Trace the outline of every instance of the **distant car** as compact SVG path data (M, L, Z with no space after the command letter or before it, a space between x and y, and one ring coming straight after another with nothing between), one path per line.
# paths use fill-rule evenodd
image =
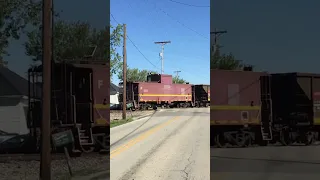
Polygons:
M2 142L0 139L0 152L1 154L6 153L31 153L35 152L35 144L32 137L28 134L26 135L8 135L0 136L0 137L4 137L6 138L2 138Z
M120 109L118 104L115 104L111 103L110 106L110 110L116 110Z
M18 135L17 133L8 133L0 130L0 143L8 139Z

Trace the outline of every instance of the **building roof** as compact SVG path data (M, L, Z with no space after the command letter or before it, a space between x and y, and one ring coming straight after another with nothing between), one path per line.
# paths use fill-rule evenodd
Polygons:
M28 81L24 78L12 71L5 67L1 66L0 67L0 75L5 82L10 84L14 89L17 92L13 92L16 94L9 94L12 95L23 95L27 96L28 94ZM3 88L7 88L5 87L3 86Z
M110 95L114 95L119 92L119 87L112 83L110 83Z
M28 87L29 89L28 83L29 85L28 80L22 77L16 73L12 71L6 67L0 66L0 83L2 84L6 84L13 87L6 87L6 85L2 85L1 88L5 91L1 91L6 93L4 94L0 94L0 96L8 96L15 95L28 96ZM41 93L41 89L39 86L38 89ZM6 88L8 88L8 90L4 90Z

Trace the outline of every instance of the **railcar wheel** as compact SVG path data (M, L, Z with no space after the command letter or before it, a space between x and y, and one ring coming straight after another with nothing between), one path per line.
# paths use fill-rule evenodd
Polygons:
M286 129L285 129L281 131L280 136L280 141L283 146L288 146L292 144L292 140L290 135L290 131Z
M307 132L305 136L305 139L304 144L307 146L312 145L314 143L315 139L314 138L314 134L311 132Z
M246 133L242 132L240 132L236 134L236 139L235 137L236 143L236 145L239 147L245 147L247 142L247 138Z
M224 133L220 133L216 135L215 138L215 143L217 146L217 147L221 148L225 148L226 146L226 140L223 134Z

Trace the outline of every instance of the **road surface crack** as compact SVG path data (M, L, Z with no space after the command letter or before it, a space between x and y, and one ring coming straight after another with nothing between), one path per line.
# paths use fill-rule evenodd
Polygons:
M190 155L187 160L188 160L188 162L184 169L181 171L184 173L184 177L182 177L186 179L184 180L188 180L190 177L189 176L190 172L190 168L188 171L188 168L191 167L189 166L195 162L193 159L192 161L190 160L193 154L194 150L192 148L192 153L191 151Z

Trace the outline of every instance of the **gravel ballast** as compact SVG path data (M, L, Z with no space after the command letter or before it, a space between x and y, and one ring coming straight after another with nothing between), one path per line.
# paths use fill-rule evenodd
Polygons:
M0 180L39 180L40 165L40 161L21 161L13 160L9 162L5 162L0 163ZM88 175L109 170L109 157L101 155L94 156L90 156L73 158L70 160L74 176L88 176ZM51 167L52 180L63 180L70 179L68 170L67 161L63 159L57 160L52 160Z

